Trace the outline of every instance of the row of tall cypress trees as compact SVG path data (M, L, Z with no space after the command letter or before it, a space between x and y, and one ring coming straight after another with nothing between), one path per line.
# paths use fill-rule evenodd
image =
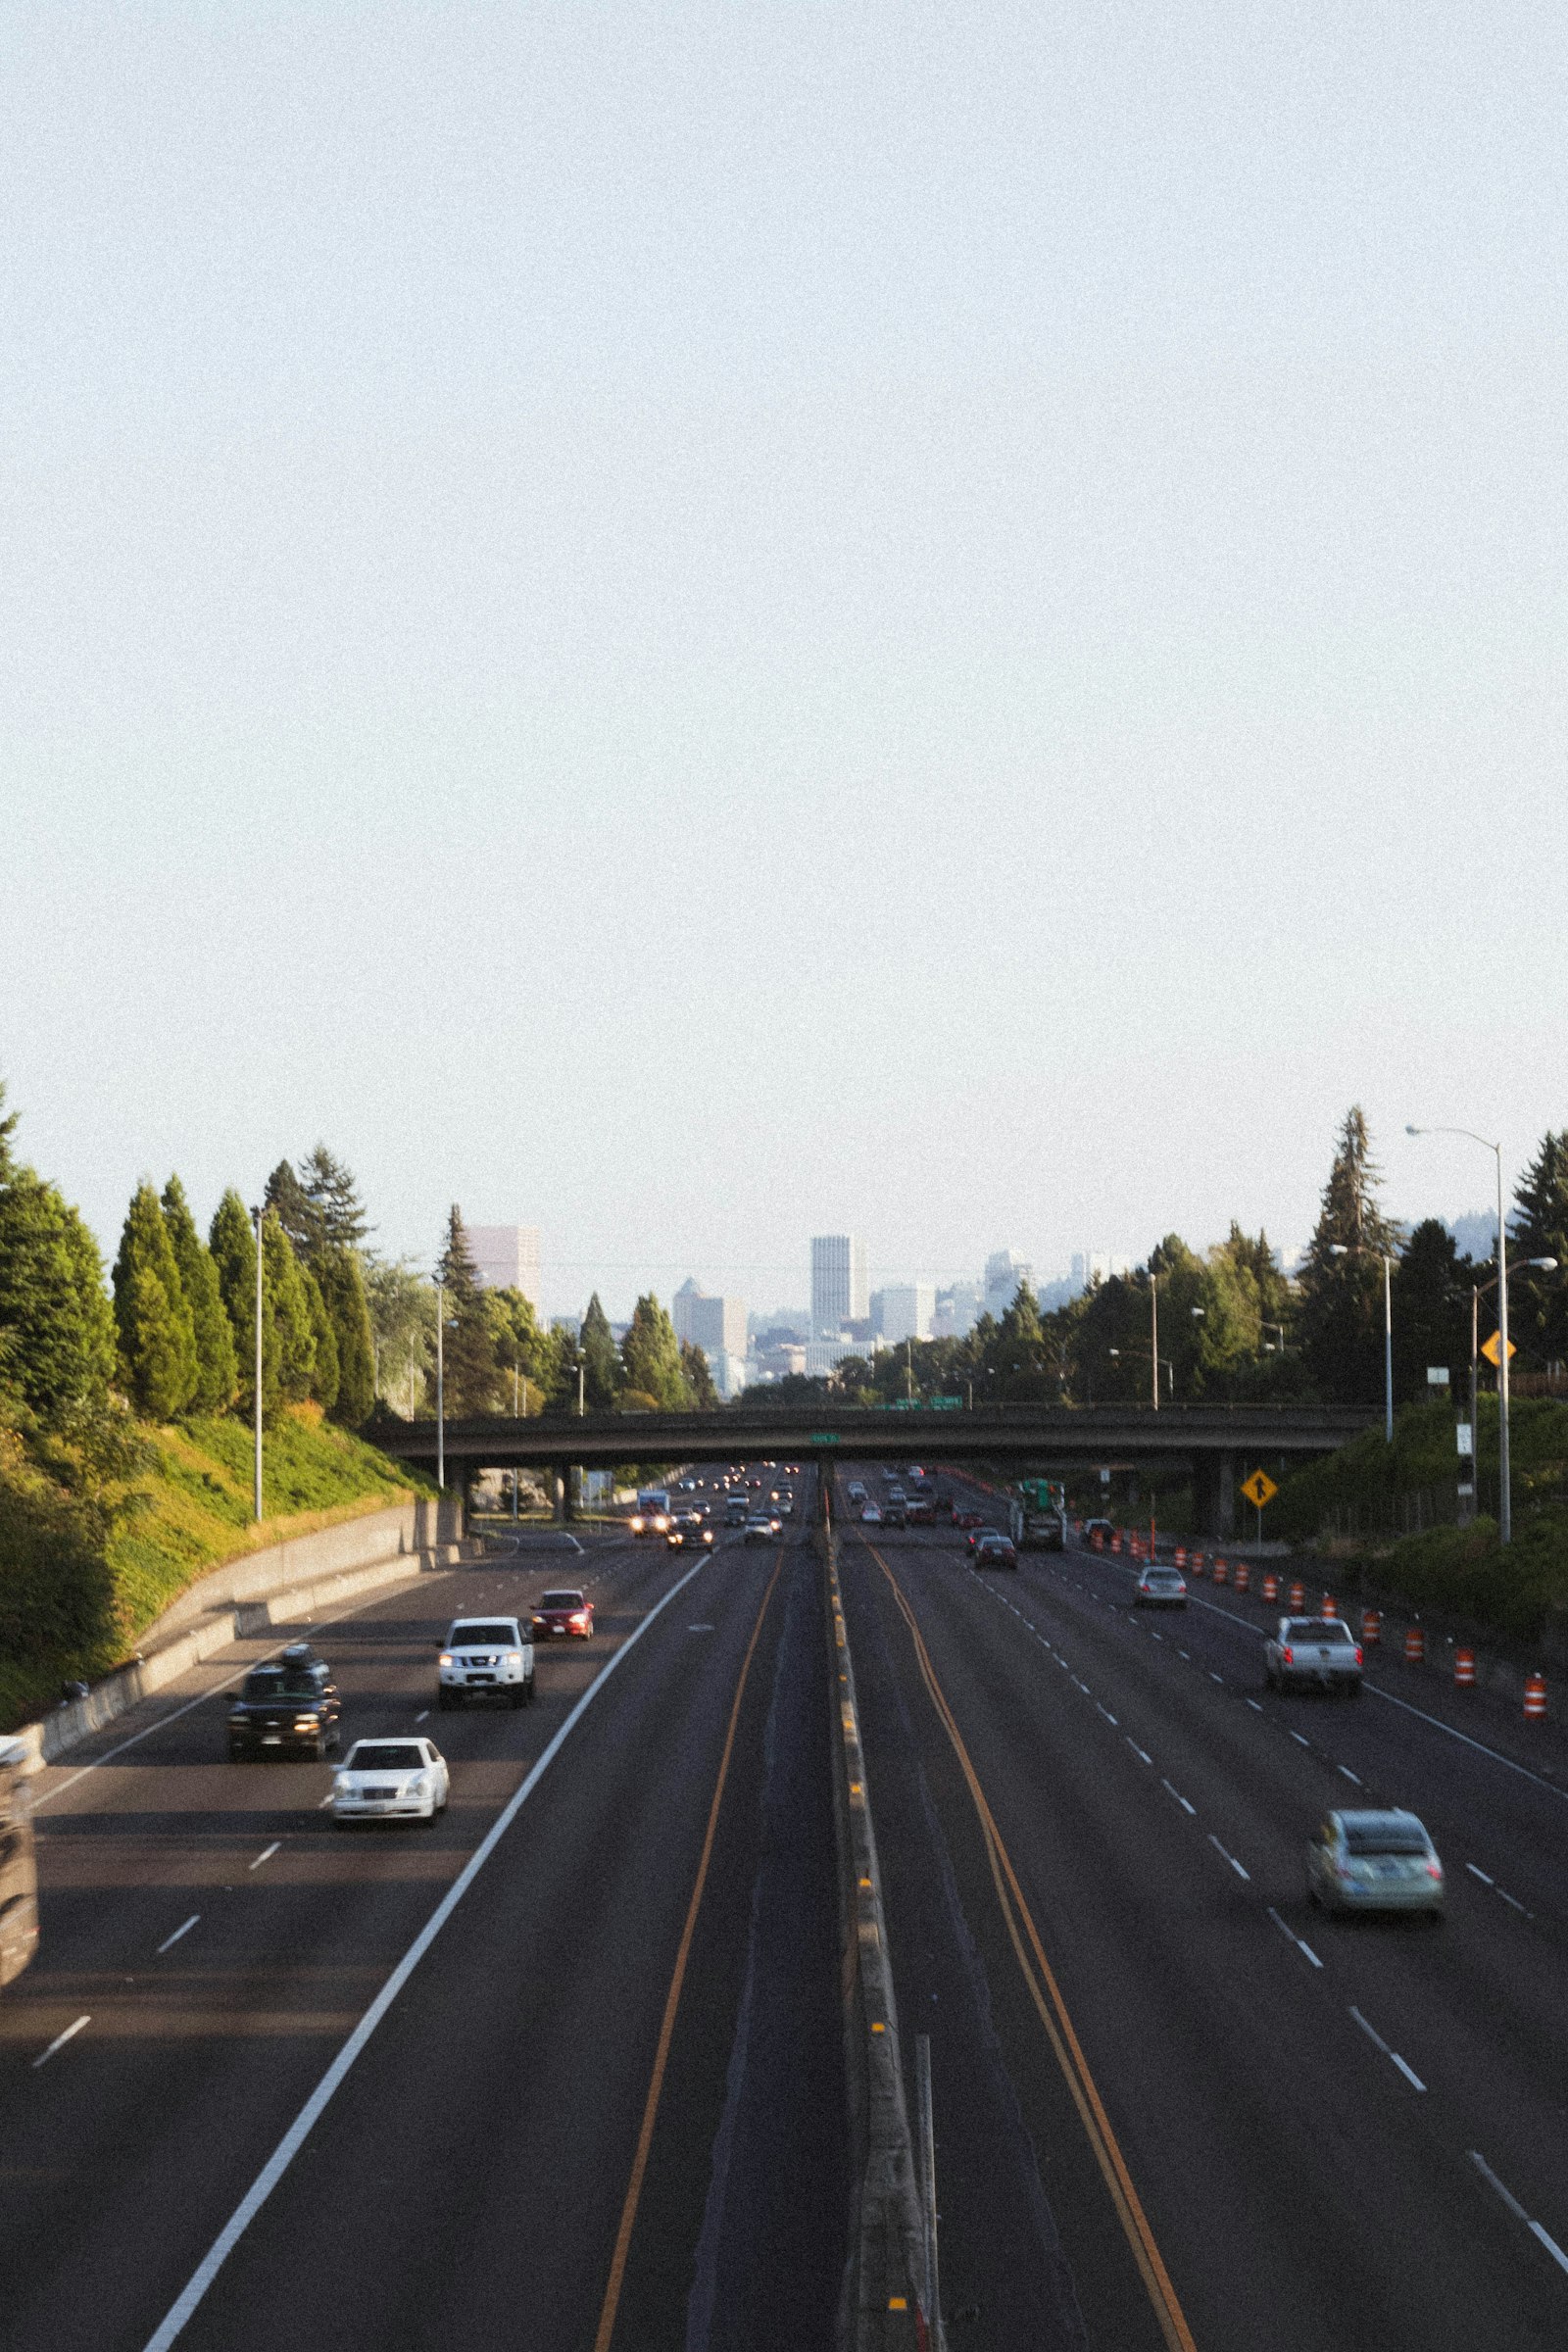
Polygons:
M203 1241L178 1177L172 1175L161 1197L145 1179L132 1197L112 1273L119 1382L139 1415L159 1422L193 1413L254 1412L256 1372L256 1231L239 1194L226 1190ZM343 1425L357 1428L368 1417L374 1400L374 1357L370 1319L358 1247L365 1230L352 1180L320 1146L300 1176L285 1159L269 1180L262 1223L262 1407L269 1418L283 1404L313 1400Z

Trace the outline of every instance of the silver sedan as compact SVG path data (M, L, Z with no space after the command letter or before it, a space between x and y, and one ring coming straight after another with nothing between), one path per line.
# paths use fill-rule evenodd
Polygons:
M1308 1847L1306 1868L1309 1898L1328 1911L1421 1911L1441 1921L1445 1911L1446 1885L1443 1867L1430 1836L1414 1814L1404 1810L1329 1812Z

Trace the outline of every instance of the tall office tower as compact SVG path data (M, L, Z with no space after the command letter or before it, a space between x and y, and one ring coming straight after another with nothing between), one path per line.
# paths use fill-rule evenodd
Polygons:
M540 1301L540 1229L514 1225L499 1226L469 1226L466 1229L471 1254L481 1281L487 1288L514 1288L520 1291L538 1312Z
M693 1323L694 1309L706 1297L695 1279L689 1277L675 1293L670 1305L671 1322L677 1338L681 1343L692 1344L698 1340Z
M744 1357L747 1344L747 1307L744 1299L729 1296L711 1297L704 1295L690 1299L687 1310L690 1342L703 1348L710 1363L721 1353Z
M811 1238L811 1318L813 1334L827 1337L836 1334L845 1322L867 1319L869 1308L866 1253L863 1240L856 1236L836 1235Z

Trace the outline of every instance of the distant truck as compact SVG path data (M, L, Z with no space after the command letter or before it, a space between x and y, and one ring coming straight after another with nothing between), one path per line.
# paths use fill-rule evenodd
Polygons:
M639 1491L629 1532L635 1537L650 1535L667 1536L671 1522L671 1508L668 1491L664 1488L650 1488Z
M1014 1544L1020 1549L1065 1550L1067 1542L1067 1522L1063 1490L1054 1481L1030 1480L1020 1482L1020 1494L1009 1503L1008 1530Z

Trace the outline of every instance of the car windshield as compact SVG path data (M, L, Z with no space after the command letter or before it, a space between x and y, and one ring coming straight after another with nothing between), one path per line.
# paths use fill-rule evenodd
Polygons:
M1317 1619L1294 1621L1290 1628L1289 1639L1301 1642L1318 1643L1348 1642L1351 1640L1349 1630L1341 1619Z
M548 1610L573 1610L583 1605L583 1594L576 1591L546 1592L540 1604L541 1608Z
M456 1647L493 1646L515 1643L518 1638L516 1628L510 1623L476 1622L457 1624L453 1627L449 1646Z
M1426 1855L1429 1842L1421 1826L1413 1821L1391 1820L1386 1822L1345 1824L1346 1848L1353 1855Z
M416 1742L370 1741L358 1743L347 1761L346 1769L357 1772L419 1770L423 1767L424 1759Z
M318 1685L308 1669L270 1667L253 1670L246 1679L241 1695L248 1699L274 1699L287 1696L317 1698L319 1694Z

